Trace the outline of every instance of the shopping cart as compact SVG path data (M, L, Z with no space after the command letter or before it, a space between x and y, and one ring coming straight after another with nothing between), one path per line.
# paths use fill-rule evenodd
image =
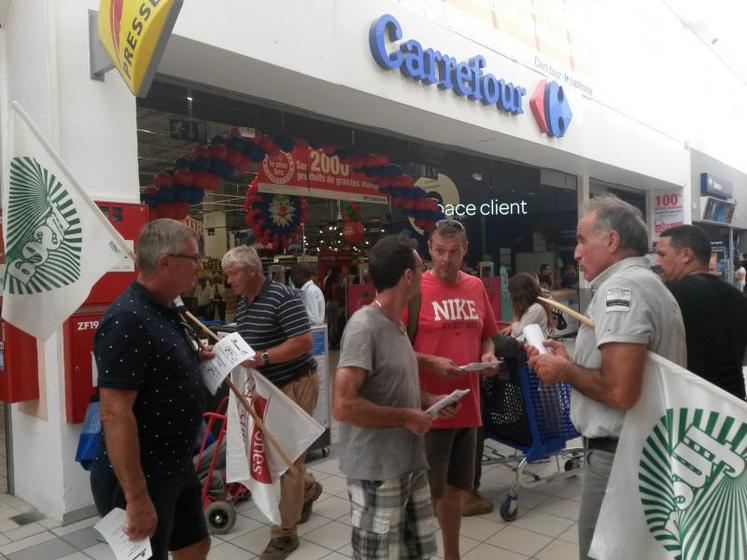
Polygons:
M236 520L236 514L234 506L236 502L248 499L249 491L243 485L236 483L227 484L225 480L225 447L227 396L220 401L215 412L204 413L205 428L201 443L200 449L194 460L195 468L203 484L202 497L202 504L207 525L211 534L225 534L233 528ZM206 469L204 462L209 456L209 463Z
M503 521L513 521L518 515L518 488L530 488L579 474L584 462L584 449L580 447L567 448L566 443L580 435L570 422L570 386L564 383L549 386L542 383L527 364L526 356L523 352L517 357L503 359L508 375L483 378L482 413L486 440L491 439L513 448L514 454L506 455L486 445L483 460L483 464L501 464L514 470L515 476L507 495L499 510ZM546 467L552 458L555 462L554 473L540 475L531 466L541 464Z

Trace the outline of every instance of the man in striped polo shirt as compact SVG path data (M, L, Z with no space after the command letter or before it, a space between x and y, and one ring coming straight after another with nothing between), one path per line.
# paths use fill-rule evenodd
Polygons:
M316 362L311 354L312 342L309 322L304 305L293 289L263 276L261 261L254 247L240 246L229 250L222 258L222 266L232 290L239 299L236 316L238 331L257 353L253 362L245 365L254 367L308 413L312 414L318 400L319 386ZM281 525L272 527L270 542L260 557L261 560L282 560L298 547L297 525L309 519L313 503L322 492L322 487L304 467L305 453L295 461L296 473L289 471L281 478L281 496L280 503Z

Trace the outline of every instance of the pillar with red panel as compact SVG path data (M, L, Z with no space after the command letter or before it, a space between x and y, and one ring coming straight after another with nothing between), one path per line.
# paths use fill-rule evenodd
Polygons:
M33 400L37 400L39 395L38 380L38 368L36 339L0 318L0 401L11 403ZM0 226L0 264L5 263L5 248L2 230ZM0 297L0 309L2 306L2 297Z
M135 265L128 257L122 264L100 278L94 285L88 297L80 308L67 319L63 325L66 422L71 423L83 422L88 403L95 390L96 378L92 352L95 332L102 316L108 307L130 284L136 277ZM139 204L107 202L95 202L135 252L135 242L142 228L148 222L148 211L146 206Z

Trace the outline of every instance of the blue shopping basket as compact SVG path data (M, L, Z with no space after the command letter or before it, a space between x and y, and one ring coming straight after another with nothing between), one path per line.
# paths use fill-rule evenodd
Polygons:
M507 379L499 377L486 378L483 384L483 419L485 436L520 450L529 462L545 459L564 449L567 441L580 436L570 421L570 386L564 382L550 386L544 384L527 364L526 356L523 352L517 358L505 358L505 364L509 374Z

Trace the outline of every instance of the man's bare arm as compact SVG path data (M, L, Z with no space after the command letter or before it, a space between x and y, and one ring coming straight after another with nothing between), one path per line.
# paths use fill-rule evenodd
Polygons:
M333 415L336 420L348 423L361 428L387 428L404 427L416 434L422 434L429 430L433 419L423 411L413 408L403 408L378 405L360 396L359 391L366 377L366 371L362 369L353 367L337 368L335 376L333 407Z

